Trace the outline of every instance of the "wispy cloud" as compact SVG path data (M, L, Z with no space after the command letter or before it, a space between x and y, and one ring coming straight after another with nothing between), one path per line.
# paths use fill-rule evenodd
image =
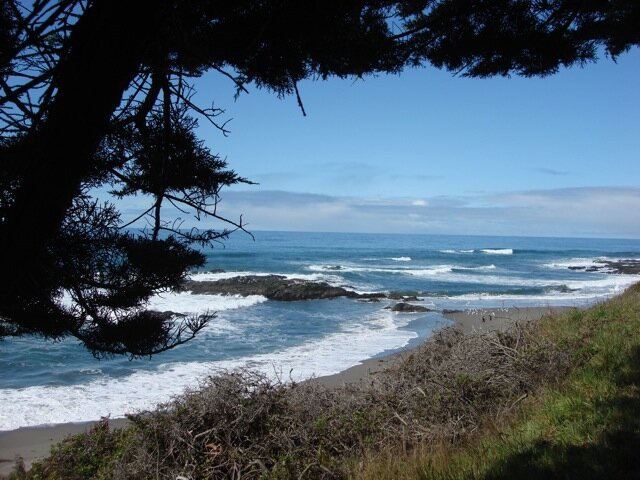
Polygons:
M409 180L414 181L425 182L425 183L443 179L444 177L440 175L412 174L414 173L402 173L400 174L394 174L388 175L388 179L394 181L402 181Z
M640 188L592 187L514 192L488 195L482 194L453 197L442 196L418 198L414 197L400 198L335 196L281 191L223 191L218 213L232 219L243 215L249 229L264 230L375 232L510 235L595 236L640 237Z
M489 197L489 201L507 211L519 213L522 219L542 228L555 232L572 232L576 234L605 236L610 235L640 237L640 188L606 187L582 187L548 190L505 193Z
M540 168L535 168L534 171L547 175L554 176L565 176L569 175L570 172L566 171L553 169L552 168L538 167Z

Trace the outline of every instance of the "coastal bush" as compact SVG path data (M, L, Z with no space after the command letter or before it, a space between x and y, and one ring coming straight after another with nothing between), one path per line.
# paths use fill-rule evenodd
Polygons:
M535 334L562 346L574 367L561 382L550 382L535 396L521 403L508 421L479 430L479 434L470 441L454 444L443 442L417 449L407 455L399 455L391 450L372 456L352 470L352 478L360 480L440 479L542 479L555 478L596 479L640 479L640 367L640 284L636 284L619 296L587 310L573 311L543 319L537 326Z
M111 430L107 418L103 418L89 429L86 433L70 436L58 444L52 446L50 454L44 461L35 463L27 473L19 464L8 480L16 480L31 479L35 480L48 479L72 480L95 479L104 479L109 478L111 468L114 462L123 452L127 448L130 431L118 429Z
M517 326L508 332L465 335L453 329L443 330L396 365L361 382L337 387L328 387L318 381L286 384L249 370L239 370L208 378L201 386L154 410L131 418L132 424L125 432L109 431L107 424L100 424L89 433L71 438L53 450L51 457L34 468L28 478L102 478L125 479L164 478L168 479L231 478L267 479L308 478L345 478L358 460L379 452L406 454L429 445L445 444L457 445L486 426L500 423L516 404L542 386L557 382L571 369L571 357L536 332L536 326Z

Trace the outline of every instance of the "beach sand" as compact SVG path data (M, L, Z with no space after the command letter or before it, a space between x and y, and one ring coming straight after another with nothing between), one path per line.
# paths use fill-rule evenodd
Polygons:
M448 311L443 314L444 317L455 322L454 328L459 329L465 333L496 331L503 331L517 323L525 323L529 321L536 321L544 316L562 312L573 309L576 307L549 306L544 307L518 307L478 309L474 309L461 311Z
M82 423L71 423L48 426L20 428L12 431L0 432L0 478L10 473L14 466L17 457L22 457L27 469L36 460L48 455L51 445L59 442L69 435L80 433L89 429L96 422L86 422ZM479 309L445 312L444 317L455 322L453 328L459 329L465 333L482 332L507 329L515 323L539 320L543 316L572 309L574 307L511 307L509 308ZM392 365L403 361L412 349L407 348L382 357L368 359L357 365L334 375L318 377L308 381L318 382L330 387L363 381ZM123 418L110 420L110 425L114 428L121 428L129 422Z
M97 422L82 422L80 423L70 423L33 427L27 427L9 431L0 432L0 478L9 474L15 465L16 457L22 457L27 470L35 460L45 457L49 454L51 446L72 435L84 432ZM108 420L112 428L122 428L129 422L126 418Z

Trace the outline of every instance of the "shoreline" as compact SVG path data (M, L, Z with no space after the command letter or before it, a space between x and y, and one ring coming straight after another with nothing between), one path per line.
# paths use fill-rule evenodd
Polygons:
M26 469L29 469L32 463L49 455L51 446L62 441L68 436L83 433L92 427L98 421L86 421L88 422L68 423L28 427L24 427L14 430L0 432L0 479L8 475L13 470L18 456L22 458ZM123 428L130 422L125 418L109 419L110 428Z
M467 334L506 330L514 324L540 320L542 317L576 309L578 307L564 306L529 306L527 307L503 307L448 311L441 314L444 318L453 322L450 326L441 327L457 329ZM415 343L410 341L409 345L362 361L358 364L336 374L317 377L307 380L323 384L330 387L363 381L390 366L402 361L414 350L430 339L431 335L420 339Z
M28 427L24 427L14 430L0 432L0 479L9 474L13 470L17 456L22 457L26 469L30 467L33 462L48 455L52 445L61 441L68 436L84 432L94 425L96 421L69 423ZM538 320L544 316L574 309L576 307L561 307L540 306L536 307L509 307L472 309L459 311L448 311L442 314L444 318L453 322L452 328L456 328L467 334L477 332L486 332L496 330L505 330L515 323L519 323ZM402 362L413 349L417 348L432 336L427 336L400 349L364 360L358 364L336 374L312 378L307 381L320 383L328 387L333 387L363 381L392 365ZM122 428L130 422L125 418L108 419L111 428Z

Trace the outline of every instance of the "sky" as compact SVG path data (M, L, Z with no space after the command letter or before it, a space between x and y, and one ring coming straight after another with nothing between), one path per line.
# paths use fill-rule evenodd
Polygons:
M303 116L295 97L280 98L254 87L234 101L234 85L219 75L207 74L196 82L199 103L223 108L231 134L225 138L217 130L202 124L199 133L209 148L228 160L230 168L259 185L233 186L221 192L220 213L235 220L242 215L251 230L508 235L640 238L640 49L635 49L613 61L605 57L582 68L565 69L552 77L471 79L430 68L408 70L399 75L370 77L363 80L306 81L298 85L307 115Z

